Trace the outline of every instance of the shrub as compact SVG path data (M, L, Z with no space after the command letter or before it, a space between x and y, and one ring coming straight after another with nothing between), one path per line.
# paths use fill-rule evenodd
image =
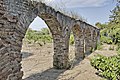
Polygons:
M120 56L120 41L118 44L117 42L117 46L116 50L119 56Z
M91 59L91 64L94 68L98 70L100 72L98 74L103 77L107 78L109 80L120 80L120 56L104 57L106 56L97 55L95 58Z
M116 50L118 51L120 48L120 43L117 43L117 47Z
M101 35L101 40L100 38L101 42L109 44L112 44L112 39L110 37L102 36Z

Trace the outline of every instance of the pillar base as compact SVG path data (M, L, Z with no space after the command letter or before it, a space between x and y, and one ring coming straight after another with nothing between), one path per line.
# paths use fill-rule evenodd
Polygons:
M53 56L54 60L53 63L53 67L56 69L69 69L70 68L70 64L68 60L68 57L67 56L59 55L56 56L56 55Z

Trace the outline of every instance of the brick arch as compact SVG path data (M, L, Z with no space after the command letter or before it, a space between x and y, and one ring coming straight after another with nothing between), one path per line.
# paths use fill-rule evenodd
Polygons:
M82 26L81 28L79 24L75 24L72 28L73 36L74 34L75 46L75 59L80 60L78 59L83 59L85 57L84 52L83 39L83 31Z

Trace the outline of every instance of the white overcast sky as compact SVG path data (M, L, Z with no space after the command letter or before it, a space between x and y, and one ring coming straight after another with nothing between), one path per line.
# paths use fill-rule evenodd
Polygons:
M51 5L53 6L58 5L56 6L62 7L64 5L65 8L66 6L67 10L72 10L78 13L83 16L83 17L87 19L88 23L92 24L93 26L96 22L100 22L103 23L108 22L110 13L110 9L111 11L115 6L115 4L114 0L45 0L45 2L46 4L51 6ZM30 26L30 28L34 29L35 30L39 30L44 27L48 27L47 26L43 20L38 17L36 18L35 19Z

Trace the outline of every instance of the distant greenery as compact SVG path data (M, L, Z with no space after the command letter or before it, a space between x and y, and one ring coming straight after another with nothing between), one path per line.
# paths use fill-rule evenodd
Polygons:
M70 45L73 45L74 43L74 36L75 35L71 34L70 39Z
M37 41L37 43L42 42L45 44L47 43L51 43L52 41L52 37L49 30L47 28L43 28L43 29L40 30L42 31L37 31L30 29L29 28L26 34L25 39L29 41L27 42L31 42L29 43L33 42L36 43Z
M48 43L52 43L53 37L52 39L52 34L50 32L48 28L43 28L39 31L33 30L29 28L26 33L25 39L30 43L41 43L41 42L45 44ZM74 38L73 34L71 34L70 39L70 44L73 45L74 43Z

